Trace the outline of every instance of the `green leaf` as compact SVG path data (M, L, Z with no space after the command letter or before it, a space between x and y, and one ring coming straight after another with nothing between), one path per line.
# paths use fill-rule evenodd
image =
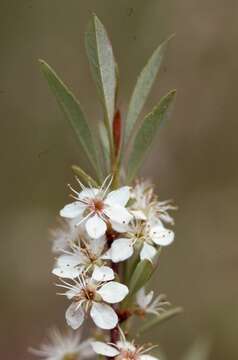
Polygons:
M89 175L83 170L78 166L76 165L72 165L72 169L75 174L76 175L80 178L88 185L90 185L94 187L99 187L98 183Z
M145 284L150 278L153 272L154 268L152 263L148 260L143 260L138 263L132 275L129 285L130 297L134 295L137 291L145 285Z
M112 47L106 31L103 25L97 17L96 15L93 15L92 19L89 24L88 28L85 35L85 41L86 49L89 61L92 74L97 86L99 92L100 98L104 106L105 111L109 124L112 124L114 114L116 85L117 81L116 76L116 65L114 59Z
M139 333L141 334L154 327L159 325L164 322L170 319L183 312L183 310L181 307L177 307L173 309L171 309L169 310L160 315L156 316L154 316L150 319L144 322L144 323L140 328Z
M210 338L199 338L190 348L185 355L185 356L182 357L183 360L208 360L210 355L211 349L211 342Z
M100 121L99 124L99 130L100 144L102 148L102 151L105 163L105 168L106 174L108 174L110 165L110 146L107 131L104 123Z
M63 112L69 120L71 125L75 131L76 135L91 163L95 170L97 170L97 157L90 129L84 115L80 104L71 91L67 87L50 66L43 60L39 60L41 67L42 71L48 82L49 86L56 98Z
M165 41L155 50L142 70L138 78L133 92L130 100L126 122L125 138L126 143L130 137L131 133L133 129L137 119L145 103L154 82L158 73L165 51L168 41L171 37Z
M169 114L175 98L176 90L171 90L167 95L163 97L158 105L145 117L141 126L139 129L134 141L133 147L129 158L128 165L128 172L127 181L131 182L139 169L147 152L152 144L155 137L158 129L162 122L167 118Z

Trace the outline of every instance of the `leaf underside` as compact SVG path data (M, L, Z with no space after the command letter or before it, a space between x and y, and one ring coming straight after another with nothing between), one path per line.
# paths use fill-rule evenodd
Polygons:
M141 126L138 131L134 141L132 149L128 162L128 171L127 180L129 184L132 181L140 167L144 159L156 136L158 130L162 122L165 121L169 114L175 98L176 92L177 91L173 90L166 95L162 98L160 102L144 119Z
M73 94L63 82L52 68L45 61L41 60L40 61L41 68L44 75L48 82L49 86L56 98L63 112L69 121L75 132L78 139L94 169L97 170L97 155L92 136L89 126L86 120L80 104Z

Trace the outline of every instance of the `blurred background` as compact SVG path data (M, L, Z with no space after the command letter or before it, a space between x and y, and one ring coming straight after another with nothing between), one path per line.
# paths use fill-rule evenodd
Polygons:
M166 293L174 305L183 305L185 313L168 322L144 340L157 340L169 359L178 359L198 336L210 336L213 344L210 360L238 359L237 335L238 331L238 268L237 217L238 186L237 148L238 26L238 2L234 0L182 0L178 1L140 0L101 1L61 0L0 0L0 23L1 65L0 69L1 167L0 266L1 270L0 327L1 358L5 360L29 360L33 358L26 350L29 345L37 346L45 335L46 329L55 324L64 327L64 312L67 301L55 295L54 278L50 275L53 259L50 251L49 230L55 223L56 214L68 199L67 183L73 181L70 165L77 163L83 166L80 149L70 127L63 117L40 72L37 59L42 58L51 64L80 99L92 125L101 115L101 110L90 74L84 47L84 31L92 11L97 13L109 32L121 73L120 106L124 115L138 73L155 47L171 33L177 33L171 42L156 84L143 112L149 112L161 95L171 88L178 88L176 107L170 120L162 130L141 174L152 178L162 199L174 198L180 209L176 215L176 242L162 255L159 274L155 281L157 288Z

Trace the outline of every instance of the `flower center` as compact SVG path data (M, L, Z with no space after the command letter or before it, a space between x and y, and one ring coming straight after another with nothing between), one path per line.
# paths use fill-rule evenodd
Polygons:
M90 205L90 209L93 211L98 212L102 212L102 211L104 208L104 204L102 200L100 199L93 199Z
M75 296L74 297L74 301L76 302L80 302L81 300L85 300L89 301L94 300L96 296L96 290L89 287L84 287L86 288L81 289L79 293Z
M114 359L119 360L137 360L138 358L137 354L135 353L137 352L127 351L122 351L120 355L119 355Z

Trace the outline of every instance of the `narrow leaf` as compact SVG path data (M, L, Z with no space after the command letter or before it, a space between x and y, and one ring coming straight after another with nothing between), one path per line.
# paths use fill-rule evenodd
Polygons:
M133 92L130 101L128 109L128 113L126 121L125 138L126 143L129 138L133 129L137 119L145 103L154 82L158 73L165 51L169 39L160 44L156 50L155 50L142 70L138 78Z
M84 115L80 104L71 91L67 87L50 66L43 60L39 60L41 67L43 73L47 80L49 85L59 104L64 113L70 122L71 125L75 131L77 137L89 159L94 168L97 169L97 157L90 129Z
M148 330L149 330L154 327L159 325L164 322L174 317L183 312L183 310L181 307L177 307L173 309L171 309L169 310L160 315L156 316L152 316L154 317L144 322L145 323L141 326L139 331L140 333L141 334Z
M113 119L114 113L115 101L116 85L117 81L116 76L116 67L114 59L112 47L106 31L103 25L97 17L94 14L85 35L85 41L86 49L89 61L92 74L97 86L99 92L100 98L104 106L108 121L111 125Z
M167 95L163 97L158 105L145 117L141 126L139 129L134 141L133 147L129 158L128 165L128 176L127 178L128 182L131 182L139 169L147 152L152 144L155 137L158 129L161 124L168 116L175 98L176 91L172 89Z
M145 284L150 278L153 272L154 268L151 262L147 260L143 260L138 263L132 275L132 277L130 281L129 288L130 292L130 296L134 295L137 291L145 285Z
M99 131L100 143L102 150L103 155L105 164L105 170L106 174L108 174L110 165L110 146L107 131L104 122L99 121Z
M84 181L86 185L90 185L94 187L99 187L98 183L89 175L83 170L78 166L73 164L72 169L75 174L76 175Z

